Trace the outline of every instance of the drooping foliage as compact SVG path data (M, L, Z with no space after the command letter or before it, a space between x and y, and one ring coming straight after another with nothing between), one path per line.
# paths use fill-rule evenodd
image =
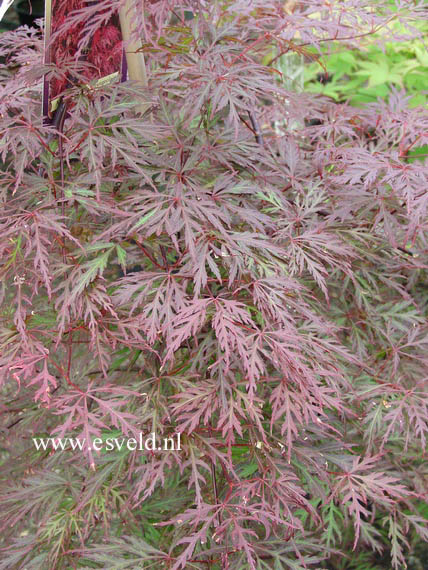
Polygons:
M393 88L390 99L355 108L312 94L287 91L275 63L284 54L296 52L309 61L331 40L357 45L358 38L382 29L388 39L390 22L399 18L408 35L417 33L411 23L427 13L419 2L312 1L293 3L274 0L205 1L201 0L140 0L136 28L143 40L149 88L130 82L94 88L84 84L85 58L62 62L61 68L43 65L40 31L24 29L1 35L0 161L0 254L1 296L0 347L1 415L3 432L1 517L2 541L0 569L136 568L236 569L375 568L372 556L386 550L392 568L402 568L415 535L427 538L422 506L426 497L427 369L427 282L428 192L426 159L411 160L408 153L428 143L428 119L423 107L409 107L406 93ZM95 437L134 437L140 432L165 437L181 432L181 450L165 452L93 451L87 443ZM61 132L43 124L40 114L42 77L46 72L53 80L73 76L63 96L69 111ZM118 11L117 0L102 0L68 16L63 32L85 22L79 48ZM83 451L36 450L31 439L37 437L76 437L87 441ZM145 115L138 114L142 101L151 103Z

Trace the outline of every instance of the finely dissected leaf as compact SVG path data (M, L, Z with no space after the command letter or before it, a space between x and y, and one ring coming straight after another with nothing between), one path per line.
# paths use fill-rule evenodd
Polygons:
M369 515L367 508L368 500L382 504L392 505L394 498L402 498L410 494L409 490L404 486L398 483L400 481L395 477L389 476L381 472L375 472L362 474L362 472L372 469L378 458L377 455L360 460L358 457L354 458L350 470L343 474L338 476L338 481L332 493L332 499L340 491L342 498L342 504L346 504L350 514L355 518L355 531L354 548L356 547L360 532L361 518Z

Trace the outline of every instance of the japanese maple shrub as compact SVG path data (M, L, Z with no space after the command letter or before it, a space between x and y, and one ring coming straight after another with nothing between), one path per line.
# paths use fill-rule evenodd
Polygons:
M398 1L391 16L387 3L353 0L286 3L281 0L167 1L136 2L144 16L135 26L142 39L150 87L131 82L87 87L84 56L62 61L61 67L43 65L41 33L26 28L0 36L1 75L0 354L2 449L1 543L0 569L133 568L239 569L374 568L383 551L389 568L402 568L416 537L425 538L427 395L427 165L423 156L411 161L408 153L428 143L428 119L423 107L409 107L405 92L394 90L388 100L353 108L314 94L287 92L274 62L292 50L308 59L329 40L352 42L379 30L391 41L389 23L396 17L413 34L411 23L425 14L422 3ZM95 32L116 13L119 1L101 0L67 16L63 32L85 21L80 43L81 54ZM147 436L153 432L160 438L181 434L181 449L166 452L129 450L126 445L111 451L92 449L90 440ZM61 129L43 124L40 115L42 77L46 73L58 83L67 76L63 98L69 112ZM36 448L32 438L81 438L83 451ZM143 102L151 104L145 115L138 112Z

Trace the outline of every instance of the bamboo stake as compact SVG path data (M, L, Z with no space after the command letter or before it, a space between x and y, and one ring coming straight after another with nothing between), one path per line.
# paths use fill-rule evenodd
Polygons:
M146 88L148 84L144 55L141 50L142 46L141 39L137 37L135 26L136 18L134 0L126 0L119 10L119 15L122 34L125 50L129 79L139 81ZM137 110L143 114L151 104L143 104L137 106Z

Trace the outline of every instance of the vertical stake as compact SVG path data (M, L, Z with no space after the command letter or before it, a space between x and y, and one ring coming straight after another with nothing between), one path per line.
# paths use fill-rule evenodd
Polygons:
M142 46L141 40L137 35L135 24L137 20L135 12L135 0L125 0L122 6L119 10L119 15L122 34L125 50L129 79L140 82L143 87L147 87L148 83L144 55L141 50ZM137 110L142 114L151 105L148 103L138 105Z

